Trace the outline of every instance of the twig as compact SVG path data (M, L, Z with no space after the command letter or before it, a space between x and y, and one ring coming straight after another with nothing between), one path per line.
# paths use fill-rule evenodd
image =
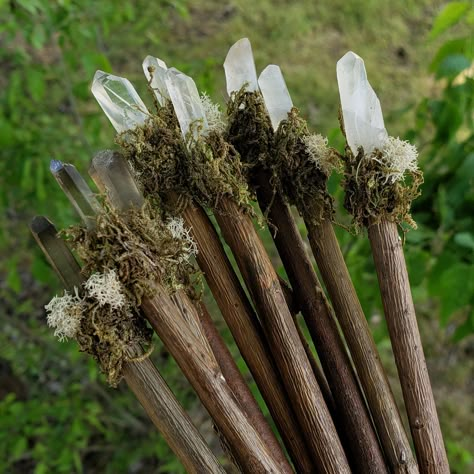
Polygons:
M272 236L286 270L289 280L301 307L301 311L312 337L334 400L340 432L345 434L345 448L350 454L349 459L355 471L363 473L382 473L388 471L364 400L350 362L340 337L333 315L307 253L301 236L297 228L288 206L283 200L279 192L274 192L269 184L270 176L262 170L254 174L257 196L262 212L267 213L270 223L276 227Z
M250 219L233 200L224 196L220 202L220 209L215 214L223 235L232 250L255 305L268 339L270 347L307 440L316 457L319 470L325 473L336 473L350 472L349 466L334 425L301 342L296 328L286 303L278 278L262 243Z
M449 467L423 350L417 322L403 250L396 223L384 219L367 227L379 283L384 310L409 420L412 435L421 473L449 473Z
M276 424L293 461L299 472L310 472L314 471L314 465L299 427L292 407L288 402L285 390L263 337L262 329L253 309L228 259L215 229L205 211L199 206L193 203L189 203L184 210L182 215L198 247L197 262L203 272L208 284L239 349L251 372Z
M375 426L391 472L400 473L417 473L418 469L397 407L368 325L339 246L332 224L329 220L324 220L316 224L310 219L305 219L310 244L324 283L328 292L351 354L373 418Z

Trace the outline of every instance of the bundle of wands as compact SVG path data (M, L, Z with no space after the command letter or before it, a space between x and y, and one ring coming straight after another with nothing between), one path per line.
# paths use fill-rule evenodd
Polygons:
M62 297L55 297L47 307L49 324L55 327L57 336L76 338L81 350L93 355L113 386L124 379L189 472L224 472L219 463L150 361L152 327L189 381L212 418L227 454L243 472L316 472L327 473L448 472L446 456L424 358L397 225L412 221L408 210L422 180L413 146L387 135L379 102L368 82L362 59L348 52L337 65L342 114L340 120L347 143L344 157L329 147L323 136L311 134L293 106L279 67L269 66L257 77L249 40L243 39L231 47L224 64L229 100L226 120L207 96L200 96L192 79L154 57L146 57L143 66L157 111L150 113L128 80L97 71L91 90L118 133L120 152L106 151L95 155L89 173L102 194L95 195L73 166L53 160L51 171L83 219L83 225L64 230L60 239L51 223L43 217L35 218L30 228L67 289ZM345 207L352 215L356 229L367 226L416 453L416 462L333 229L333 200L327 191L327 180L334 168L344 169ZM203 275L268 407L283 442L278 441L232 359L195 287ZM252 222L254 200L259 203L288 276L289 284L278 277ZM295 205L307 227L310 244L332 306L326 298L289 206ZM235 259L251 300L241 285L208 212L212 212ZM301 311L320 360L315 359L296 319ZM67 245L71 245L82 263L82 270Z

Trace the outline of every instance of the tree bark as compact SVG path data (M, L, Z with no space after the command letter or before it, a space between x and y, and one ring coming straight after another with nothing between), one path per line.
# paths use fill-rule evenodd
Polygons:
M208 216L200 206L190 203L182 213L185 222L198 246L197 262L203 273L214 297L244 359L247 364L276 424L292 460L299 472L306 473L315 472L314 463L287 395L262 332L260 323L235 273L214 227Z
M142 309L150 323L180 367L210 414L229 445L238 464L246 473L291 473L292 469L288 464L284 465L273 457L272 452L252 425L238 403L224 377L214 358L210 356L207 349L185 324L180 313L164 288L157 283L155 297L142 300Z
M323 280L328 292L351 354L385 455L391 472L415 474L419 471L415 460L383 367L380 360L379 355L339 246L332 224L329 220L324 220L317 225L306 219L309 241Z
M387 468L364 400L340 335L332 312L304 246L304 242L292 216L289 207L283 200L280 194L274 192L269 183L269 178L263 171L255 176L257 196L262 212L267 213L269 221L277 228L271 233L287 273L289 280L314 343L334 399L337 416L337 426L351 465L354 471L360 473L388 473Z
M243 213L236 203L225 196L220 202L220 209L215 215L226 241L230 246L253 300L267 336L270 347L307 440L317 459L317 470L322 473L341 473L350 472L347 460L332 420L299 337L298 333L286 303L278 278L262 243L249 217Z
M408 416L418 462L421 473L432 474L449 473L449 467L431 386L420 337L401 240L395 223L383 219L380 223L369 225L368 232L381 292L383 305Z

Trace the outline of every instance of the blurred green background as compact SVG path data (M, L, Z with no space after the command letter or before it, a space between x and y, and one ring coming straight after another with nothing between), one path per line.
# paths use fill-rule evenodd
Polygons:
M420 228L408 234L405 249L428 364L453 473L468 473L474 470L473 452L474 334L474 205L473 44L474 8L471 1L390 0L250 1L156 1L0 0L0 311L0 473L116 473L183 472L180 466L126 388L108 389L92 360L78 352L74 342L59 343L46 327L43 306L61 288L29 235L27 224L34 214L45 214L61 228L78 220L48 172L51 157L73 163L84 173L94 151L113 146L114 131L90 94L90 82L97 68L130 78L146 102L150 103L140 63L148 53L193 76L200 90L205 91L216 101L224 105L225 88L222 64L229 46L244 35L251 39L258 71L271 62L281 66L294 101L315 131L328 135L331 145L341 148L343 142L337 126L338 98L334 63L350 48L365 59L370 80L382 103L389 134L409 139L418 146L426 183L413 211ZM374 268L365 236L355 237L340 229L337 234L401 408L403 404L382 313ZM166 379L211 443L216 444L210 422L167 353L159 345L153 356ZM342 198L336 176L329 183L339 204ZM276 266L280 266L267 233L262 233ZM219 323L235 355L239 357L226 329ZM348 224L348 216L339 209L338 220Z

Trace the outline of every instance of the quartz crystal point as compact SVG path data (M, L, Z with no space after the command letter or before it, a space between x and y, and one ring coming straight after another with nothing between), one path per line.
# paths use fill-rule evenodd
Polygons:
M73 256L65 241L58 237L58 232L53 223L49 221L46 217L40 216L36 216L32 221L30 225L30 229L35 239L47 258L49 262L59 276L65 288L72 292L75 287L79 289L81 287L83 280L80 273L80 268L77 262Z
M51 160L50 167L51 172L61 188L68 198L88 228L94 227L95 223L95 215L100 207L94 194L81 175L73 165L69 164L65 164L58 160Z
M254 92L258 90L258 86L257 75L252 50L250 41L246 38L242 38L233 45L229 50L224 63L224 67L226 79L227 89L229 96L234 92L238 92L247 83L246 90L249 92Z
M116 209L123 210L133 207L140 207L144 204L144 199L136 184L131 172L130 168L124 157L119 152L108 150L97 153L94 157L88 172L100 190L106 192L111 205Z
M383 118L380 102L368 81L363 59L352 52L348 52L337 62L337 75L346 139L352 151L356 155L361 145L366 155L370 154L376 148L381 149L388 137Z
M276 131L281 121L286 119L293 106L291 98L281 71L280 67L276 65L269 65L263 70L258 79L258 83L265 102L266 108L270 117L273 129Z
M199 121L201 126L204 130L208 128L208 124L202 102L195 83L192 78L174 68L167 69L165 82L177 117L179 122L182 133L185 138L190 130L191 124ZM193 127L193 133L196 138L198 134L198 127Z
M157 99L162 107L165 103L166 99L169 98L169 95L165 81L167 68L165 62L158 58L151 56L147 56L143 62L143 68L145 75L151 86Z
M145 105L132 85L127 79L112 75L101 71L97 71L94 77L91 90L94 96L118 133L137 127L136 126L143 125L148 116L148 111Z

